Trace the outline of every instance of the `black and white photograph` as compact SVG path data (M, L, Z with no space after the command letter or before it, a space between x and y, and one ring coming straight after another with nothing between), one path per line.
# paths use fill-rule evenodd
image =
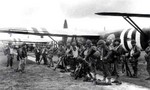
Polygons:
M150 9L149 0L0 0L0 90L150 90Z

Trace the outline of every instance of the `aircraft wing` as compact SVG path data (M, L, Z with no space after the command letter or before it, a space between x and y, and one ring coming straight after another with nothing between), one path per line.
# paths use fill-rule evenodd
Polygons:
M25 28L18 28L20 29L16 28L12 28L14 29L0 29L0 33L16 34L30 35L45 36L51 36L64 37L64 36L71 37L75 37L73 36L80 37L99 37L98 33L97 35L89 35L91 34L87 35L88 34L84 35L86 34L83 35L79 34L81 35L77 34L70 34L72 35L67 34L58 32L60 33L50 33L44 28L40 28L43 30L41 31L40 31L36 28L32 28L32 31L31 29L29 30Z
M98 15L112 16L123 16L136 17L150 17L150 14L143 14L131 13L127 13L113 12L101 12L97 13L94 13Z

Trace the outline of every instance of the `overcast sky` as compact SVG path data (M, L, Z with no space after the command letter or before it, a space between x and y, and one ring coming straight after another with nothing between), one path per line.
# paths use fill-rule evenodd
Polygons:
M120 29L126 28L130 28L131 26L121 17L107 17L95 15L96 14L93 13L110 11L131 13L139 13L150 14L150 9L149 0L0 0L0 27L43 27L47 29L51 32L51 30L59 31L63 29L63 24L65 19L67 19L68 25L69 30L72 32L77 31L79 32L98 33L104 30L104 26L106 30L106 31L110 31ZM149 27L150 25L150 18L133 18L134 21L141 27Z

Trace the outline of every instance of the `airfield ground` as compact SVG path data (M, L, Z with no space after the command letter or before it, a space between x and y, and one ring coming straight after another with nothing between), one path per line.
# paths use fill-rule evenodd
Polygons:
M139 70L139 74L138 78L131 78L127 77L124 75L121 76L121 81L122 79L123 83L122 85L115 85L115 84L111 86L93 85L93 83L91 82L83 82L82 79L76 80L75 80L71 77L70 77L69 73L60 73L59 70L53 71L52 68L49 68L43 65L39 65L35 64L36 63L31 60L28 60L27 63L26 68L26 72L24 73L15 72L14 70L17 66L18 61L14 60L14 69L9 69L11 68L6 67L6 57L1 51L0 53L0 90L149 90L150 88L150 81L149 81L144 80L148 75L145 68L146 68L146 64L144 60L140 59ZM101 75L97 76L101 78ZM28 58L31 59L31 57Z

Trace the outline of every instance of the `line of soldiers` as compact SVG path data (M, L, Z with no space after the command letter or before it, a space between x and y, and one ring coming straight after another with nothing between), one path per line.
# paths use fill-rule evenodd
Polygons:
M91 40L87 40L85 44L81 43L83 42L77 42L79 43L73 42L72 43L68 42L65 46L64 43L62 41L58 42L58 48L57 50L53 48L53 46L45 47L43 47L42 51L38 46L35 50L36 62L39 64L43 57L44 64L50 66L48 67L54 67L54 69L55 70L60 67L65 71L71 71L71 76L74 76L76 80L78 78L84 77L84 81L89 80L91 80L95 82L97 81L96 75L98 71L101 71L103 74L103 80L100 82L105 82L109 84L113 83L120 84L121 84L121 82L119 78L121 73L126 73L127 76L137 78L138 74L138 58L140 57L141 51L137 45L135 40L132 40L131 43L132 47L130 51L125 51L120 43L121 43L121 40L119 39L115 39L113 42L101 40L98 41L96 45L93 44ZM146 52L145 59L147 62L147 70L150 75L150 60L149 62L150 54L150 42L149 40L149 45L145 51ZM54 66L54 63L52 59L55 51L56 54L56 50L57 51L58 61L55 67ZM112 76L115 76L115 80L112 82L111 80ZM150 77L146 79L146 80L150 80ZM90 73L93 72L93 75ZM132 67L132 69L129 68Z
M52 45L48 45L50 46L45 47L47 46L36 46L35 50L34 51L36 59L37 60L35 60L37 64L40 64L43 59L44 65L48 65L48 67L52 67L50 66L54 67L54 63L52 59L55 52L55 47L54 49ZM48 63L48 61L49 61L49 62Z
M37 46L35 49L35 54L37 65L38 63L39 65L42 60L44 61L44 65L48 65L48 67L54 67L54 71L58 68L60 68L64 71L68 72L69 71L71 72L71 76L74 76L75 79L84 77L84 81L93 80L96 84L97 80L96 75L99 70L103 73L103 80L100 82L105 82L109 84L114 83L121 84L121 82L119 78L122 71L122 73L126 72L126 76L133 77L137 78L138 74L138 59L140 56L141 52L139 48L136 44L136 41L134 40L131 41L132 47L130 51L126 52L123 48L121 44L120 45L121 41L120 39L115 39L113 42L101 40L98 41L96 45L93 44L91 40L87 40L84 45L82 42L77 42L79 43L73 42L72 43L68 42L65 46L62 41L58 42L58 47L57 49L50 45L46 47L45 46L41 47ZM27 56L27 52L25 43L18 48L17 53L17 58L19 62L17 71L19 71L23 72L25 67ZM8 57L7 64L7 68L9 65L12 69L13 63L13 56L14 58L13 48L11 44L10 43L5 51L5 53ZM145 50L146 54L145 55L145 59L147 63L147 69L149 76L146 80L150 80L150 41L148 41L148 46ZM54 54L58 56L58 61L55 67L54 66L53 58ZM115 80L112 82L111 80L112 76L115 76ZM132 67L132 70L129 68ZM90 73L93 72L93 74Z

